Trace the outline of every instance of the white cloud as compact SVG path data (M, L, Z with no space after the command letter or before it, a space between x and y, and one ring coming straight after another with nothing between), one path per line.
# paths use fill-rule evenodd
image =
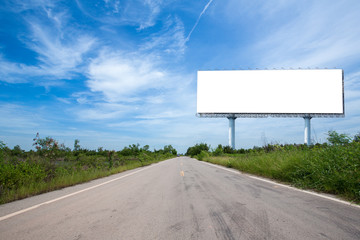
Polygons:
M167 73L156 66L156 59L150 56L146 56L126 55L122 53L110 53L107 51L103 51L99 56L91 61L88 71L88 79L87 84L91 91L103 93L107 100L111 102L122 101L133 101L132 97L141 92L151 89L161 88L165 86L168 79Z

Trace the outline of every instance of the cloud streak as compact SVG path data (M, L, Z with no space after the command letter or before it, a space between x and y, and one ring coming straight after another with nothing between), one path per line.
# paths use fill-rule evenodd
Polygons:
M209 6L212 2L214 0L210 0L205 6L204 8L197 19L197 20L189 33L185 40L185 43L189 41L191 36L193 32L197 26L202 16L206 11Z

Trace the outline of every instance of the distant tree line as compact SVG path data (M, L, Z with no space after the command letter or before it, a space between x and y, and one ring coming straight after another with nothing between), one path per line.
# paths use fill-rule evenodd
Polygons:
M55 139L51 137L41 138L38 132L33 140L33 145L36 150L24 151L18 144L11 149L3 142L0 140L0 203L27 196L32 194L31 191L38 192L52 190L48 186L57 188L89 180L139 166L143 166L163 160L171 158L177 155L177 150L170 145L165 145L163 149L155 150L151 151L149 145L140 146L139 144L132 144L118 151L111 150L107 150L100 146L97 150L90 150L81 147L80 140L75 139L73 150L60 143ZM25 194L24 188L30 191L31 192ZM76 181L73 176L81 176Z
M220 144L214 149L211 149L211 146L204 143L197 144L187 149L186 155L193 157L198 155L202 152L210 154L213 156L220 156L224 154L243 154L261 152L270 152L278 150L301 149L317 147L325 147L329 145L331 146L336 145L345 145L354 142L360 143L360 132L353 137L346 134L340 134L335 131L328 131L327 136L328 134L327 141L329 142L323 144L317 143L308 147L306 144L267 144L261 147L255 146L251 149L233 149L229 146L224 146Z

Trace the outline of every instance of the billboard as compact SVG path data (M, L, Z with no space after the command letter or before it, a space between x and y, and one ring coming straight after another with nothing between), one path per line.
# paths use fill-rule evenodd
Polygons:
M279 116L301 117L306 116L321 116L325 117L338 116L344 116L344 82L342 69L301 69L297 70L244 70L198 71L197 82L197 116L204 117L208 116L217 117L235 116L240 117Z

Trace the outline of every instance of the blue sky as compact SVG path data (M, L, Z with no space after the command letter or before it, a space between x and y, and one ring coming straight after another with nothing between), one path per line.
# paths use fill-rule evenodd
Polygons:
M196 117L196 74L198 70L274 68L342 68L345 73L345 118L312 118L312 136L315 142L325 142L327 131L332 130L353 135L360 132L360 2L356 0L332 1L293 1L289 0L261 1L230 0L226 1L212 0L191 1L183 0L132 0L70 1L42 0L2 0L0 11L0 139L10 147L18 144L25 150L33 149L32 140L38 131L41 137L51 136L72 149L75 139L79 139L82 147L90 149L101 147L118 150L130 144L150 145L151 149L159 149L169 144L182 152L196 143L205 142L215 147L219 144L228 145L228 119L205 119ZM255 119L244 118L236 120L236 148L249 148L267 143L303 143L304 120L300 118L277 118Z

